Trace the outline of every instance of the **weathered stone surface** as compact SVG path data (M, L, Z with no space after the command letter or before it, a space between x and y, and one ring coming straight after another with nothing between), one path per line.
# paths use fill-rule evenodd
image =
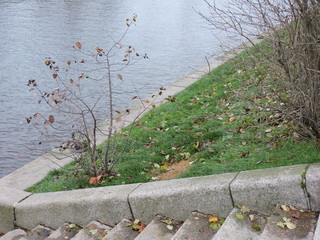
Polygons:
M270 214L278 202L279 203L284 203L294 205L306 209L308 208L308 202L303 188L302 187L302 177L305 173L307 165L296 165L292 166L246 171L240 173L231 185L231 194L232 194L235 206L239 205L248 207L251 209L259 211L266 214Z
M172 239L173 240L199 240L210 239L214 236L217 231L213 229L210 225L209 219L210 215L205 214L196 212L193 212L189 217L183 224L177 232Z
M233 209L233 206L229 190L229 185L236 175L236 173L231 173L229 174L225 174L183 179L145 183L135 190L129 197L130 205L131 205L134 216L143 222L148 223L158 214L165 216L171 217L177 220L182 221L186 220L191 212L195 210L207 213L214 213L218 215L225 216Z
M33 195L18 205L16 211L17 225L24 228L29 229L39 224L41 224L56 229L58 228L66 222L70 222L82 226L93 220L98 220L104 222L109 225L114 226L124 218L132 218L127 199L129 194L140 185L138 184L132 184L130 185L126 185L105 187L89 189L77 190L62 192L56 192L36 194Z
M299 218L292 217L292 214L288 211L289 212L283 211L278 205L274 213L268 222L266 227L259 240L298 240L302 239L307 240L313 240L314 233L316 222L316 214L312 212L306 211L301 212L298 208ZM292 224L296 227L289 229L285 224L285 219ZM281 222L284 224L284 228L279 227L277 223Z
M103 239L104 240L134 240L139 234L139 232L134 230L129 226L127 226L132 224L132 222L126 219L124 219L118 224L109 232L107 234Z
M14 208L16 204L30 195L32 194L30 193L11 188L8 188L0 187L0 232L1 232L5 233L14 229Z
M108 233L110 230L111 232L111 227L96 221L92 221L92 222L84 227L72 240L100 240L104 238Z
M16 229L14 230L13 230L4 235L5 236L0 237L0 240L17 240L22 239L20 238L26 235L26 232L24 230L20 229Z
M138 236L135 240L171 240L174 235L180 227L181 225L177 223L176 222L174 225L174 221L168 218L165 218L161 216L156 216L147 226ZM167 227L167 223L173 223L173 224L168 224L172 227L173 228L169 228Z
M320 164L310 164L306 174L306 185L307 191L309 195L311 208L314 211L320 211Z
M317 224L314 234L313 240L320 240L320 218L318 218Z
M52 229L39 225L40 226L38 226L31 230L31 232L28 232L26 236L24 236L19 240L44 240L52 233Z
M238 208L234 208L227 218L226 220L215 236L211 240L224 240L253 239L258 239L264 229L266 225L267 221L265 217L251 211L250 212L242 213ZM250 219L249 215L251 214L252 220ZM242 215L243 219L240 219ZM237 216L238 213L238 218Z
M81 229L80 227L74 224L65 223L64 225L60 227L56 230L50 234L50 236L45 240L66 240L71 239L77 234L78 234Z
M12 173L0 179L0 187L6 187L18 189L22 191L27 188L33 185L43 179L51 170L59 168L73 161L74 158L68 157L69 151L61 152L57 149L55 149L41 156L35 160L18 169Z

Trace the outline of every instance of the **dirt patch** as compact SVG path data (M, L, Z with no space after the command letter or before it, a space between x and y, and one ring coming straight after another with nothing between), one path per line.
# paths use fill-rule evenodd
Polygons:
M188 169L190 166L189 161L181 161L179 162L174 164L169 167L168 166L167 172L156 174L157 180L165 180L172 179L183 173L188 171Z

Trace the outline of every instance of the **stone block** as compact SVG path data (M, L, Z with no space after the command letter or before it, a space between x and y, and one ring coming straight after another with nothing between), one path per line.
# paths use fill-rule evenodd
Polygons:
M320 164L311 164L308 169L306 175L306 185L307 191L309 195L311 208L312 211L320 211Z
M70 222L80 226L84 226L93 220L99 220L109 225L114 226L124 218L132 219L132 217L128 201L128 195L140 184L133 184L129 185L113 186L70 191L62 192L56 192L35 194L21 203L17 205L16 210L17 225L23 228L30 229L39 224L45 225L54 229L58 228L66 222Z
M171 180L146 183L143 184L129 196L129 201L135 218L139 219L144 223L148 223L158 214L176 219L176 220L183 221L187 219L190 213L196 210L205 213L214 213L220 216L226 216L232 210L233 206L230 194L229 187L230 184L235 177L237 173L231 173L227 174L223 174L201 177Z
M231 192L235 206L239 205L249 207L249 208L266 214L270 214L278 202L299 207L304 209L308 209L308 199L302 186L303 182L303 176L305 173L307 165L293 165L295 166L290 166L274 168L245 171L240 173L231 185Z
M16 204L30 195L32 194L30 193L11 188L8 188L0 187L0 232L6 233L14 229L15 213L15 209L14 209Z

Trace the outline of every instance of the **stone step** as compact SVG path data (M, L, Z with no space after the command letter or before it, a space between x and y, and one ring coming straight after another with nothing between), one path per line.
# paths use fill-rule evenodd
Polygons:
M46 240L67 240L72 239L75 235L79 233L81 229L82 228L74 224L66 223L65 224L56 230L52 233L51 234Z
M197 212L193 212L183 224L177 232L173 237L172 240L209 240L216 234L218 229L213 228L215 227L210 226L210 215L205 214ZM217 218L217 222L222 221ZM211 216L211 218L216 216Z
M291 206L282 205L278 205L275 210L268 223L264 231L261 236L260 240L270 240L268 239L277 240L296 240L300 239L309 240L313 240L315 230L317 221L317 215L316 213L305 210L298 209Z
M33 229L20 239L21 240L45 240L53 231L52 229L39 225Z
M54 231L51 229L40 225L28 232L21 229L15 229L0 237L0 240L63 240L67 239L74 240L227 240L245 240L249 239L254 240L296 240L300 239L309 240L320 240L320 221L317 213L292 207L288 205L278 205L270 217L251 210L243 206L238 208L233 209L225 220L214 215L210 215L197 212L193 212L183 224L170 218L157 215L148 226L142 225L138 219L138 224L141 228L136 228L137 223L124 219L113 228L97 221L93 221L82 229L78 226L74 224L66 223L58 229Z
M124 219L118 224L109 232L107 234L103 239L104 240L134 240L139 234L139 232L134 230L133 229L131 226L132 226L133 222L126 219Z
M245 207L239 208L234 208L229 215L217 233L211 240L245 240L250 239L254 240L259 238L265 227L267 222L267 216L262 215L250 210Z
M0 237L0 240L17 240L21 239L21 237L25 236L27 234L24 230L20 229L16 229L12 231L11 231L4 235L5 236Z
M171 240L171 239L175 234L180 227L181 223L172 219L157 215L147 226L135 239L136 240Z
M314 235L313 240L320 240L320 219L318 216L318 219L316 229L314 233Z
M104 224L97 221L93 221L87 225L78 233L72 238L70 239L75 240L99 240L103 239L112 228Z

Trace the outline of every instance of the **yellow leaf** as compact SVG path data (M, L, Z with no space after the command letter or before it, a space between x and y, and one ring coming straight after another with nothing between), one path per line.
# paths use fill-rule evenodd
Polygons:
M215 223L219 221L219 218L217 216L211 215L209 218L209 222L214 222Z
M285 205L281 205L282 210L286 212L289 212L290 211L290 207L289 207Z

